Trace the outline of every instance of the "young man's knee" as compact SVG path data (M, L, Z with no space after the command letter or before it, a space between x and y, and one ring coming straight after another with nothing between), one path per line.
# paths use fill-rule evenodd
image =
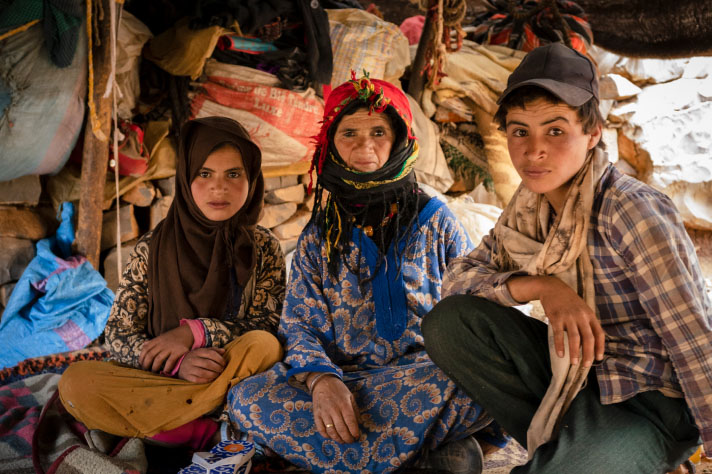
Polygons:
M488 302L484 299L470 295L453 295L443 299L424 317L421 326L427 352L435 360L440 358L440 353L447 354L454 344L462 343L464 339L472 339L474 333L482 332L480 326L486 327L489 325L486 312L481 310L482 304Z
M463 329L482 324L488 325L489 315L493 312L486 309L495 304L483 298L471 295L452 295L441 300L424 318L421 327L425 338L427 339L429 335L433 337L439 337L439 333L444 333L461 334Z
M444 334L458 326L458 307L467 295L454 295L445 298L436 304L433 308L423 319L421 325L421 330L425 340L432 339L430 340L439 339Z

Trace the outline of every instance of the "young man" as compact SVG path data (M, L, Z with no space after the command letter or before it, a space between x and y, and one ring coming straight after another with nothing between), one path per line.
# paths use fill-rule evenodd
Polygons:
M712 453L712 311L694 249L672 200L646 185L617 171L608 161L600 140L603 120L598 110L598 85L595 67L588 58L560 44L552 44L532 50L510 77L495 118L506 133L511 159L523 181L493 230L470 255L452 261L444 278L443 299L422 322L426 349L433 360L529 452L529 462L512 473L556 473L655 474L673 470L693 453L702 438L707 453ZM547 325L510 307L539 299L548 320Z

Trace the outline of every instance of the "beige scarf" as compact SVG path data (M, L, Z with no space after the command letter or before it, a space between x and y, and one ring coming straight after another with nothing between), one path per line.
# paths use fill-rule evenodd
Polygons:
M495 236L501 250L496 259L501 268L505 270L521 269L530 275L551 275L560 279L575 291L595 311L593 271L586 245L595 189L608 164L607 154L597 147L587 158L580 171L574 176L562 210L550 226L550 207L544 195L530 192L521 184L495 226ZM561 359L556 354L551 326L549 326L548 339L550 357L553 376L549 387L530 424L527 435L529 459L538 447L553 438L558 430L558 424L585 381L590 369L581 365L581 355L577 365L569 365L568 337L565 337L565 356Z

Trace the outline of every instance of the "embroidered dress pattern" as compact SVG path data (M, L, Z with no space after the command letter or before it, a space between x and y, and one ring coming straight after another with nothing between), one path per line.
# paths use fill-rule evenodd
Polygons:
M464 231L447 207L438 199L431 199L420 212L418 221L400 243L401 265L395 259L392 244L374 279L360 286L358 277L348 268L360 268L362 278L370 276L377 253L374 243L359 229L354 228L350 247L346 252L348 265L341 262L337 279L329 275L325 246L316 226L308 226L300 237L292 267L279 334L287 344L287 359L265 372L249 378L237 385L228 393L228 412L237 429L252 435L257 442L268 446L282 457L302 468L315 472L392 472L410 463L421 449L437 447L445 441L459 439L489 424L490 418L438 368L429 359L424 349L420 325L422 318L440 298L440 283L448 261L469 251L471 244ZM311 399L303 382L305 375L312 371L332 373L341 378L354 396L359 409L361 435L356 443L342 444L321 437L314 424ZM491 442L501 444L502 438L493 434Z

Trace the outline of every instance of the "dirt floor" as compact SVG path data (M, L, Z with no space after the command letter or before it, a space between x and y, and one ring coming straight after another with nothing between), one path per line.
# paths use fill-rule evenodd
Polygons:
M712 474L712 459L701 456L701 459L695 464L696 472L698 474ZM691 459L693 462L698 460L694 455ZM683 472L680 473L676 472L675 474L687 474Z

